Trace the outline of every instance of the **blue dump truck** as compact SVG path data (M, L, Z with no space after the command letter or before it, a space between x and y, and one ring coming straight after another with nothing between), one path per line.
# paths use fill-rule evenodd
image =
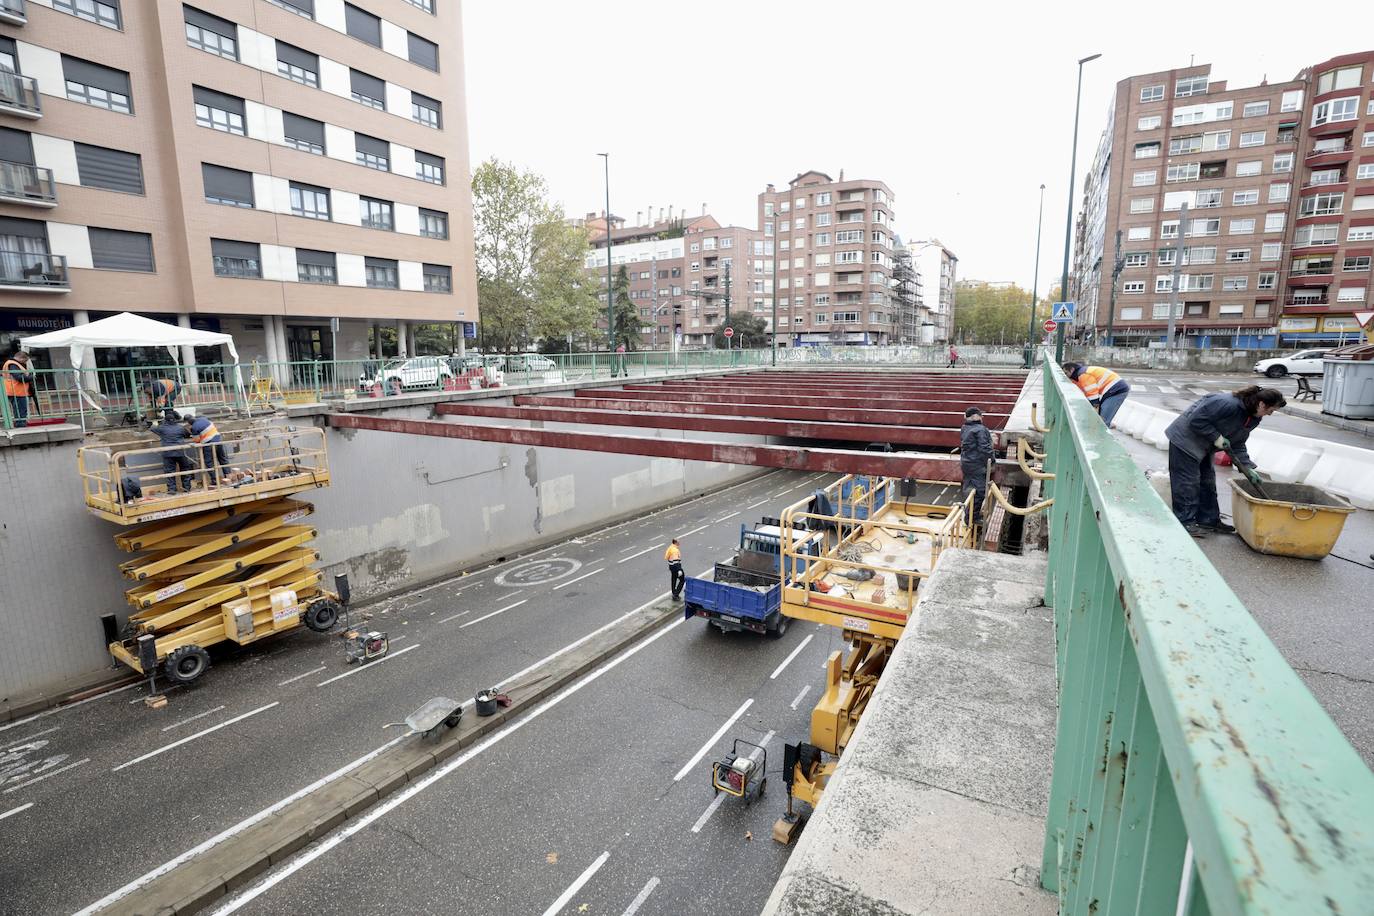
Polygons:
M786 571L781 568L781 525L777 518L763 518L752 530L741 524L738 552L730 561L716 563L711 579L688 577L685 584L685 617L701 617L722 631L747 631L765 634L771 638L780 638L786 631L790 619L781 613L781 578L785 573L790 581L794 572L790 558ZM820 533L814 531L797 549L801 553L819 557Z

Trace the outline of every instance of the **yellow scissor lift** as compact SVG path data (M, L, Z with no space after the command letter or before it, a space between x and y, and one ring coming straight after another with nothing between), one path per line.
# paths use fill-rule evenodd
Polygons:
M87 507L96 515L132 528L114 536L117 547L136 556L118 567L124 577L136 583L124 593L132 609L120 638L108 644L111 655L140 673L150 674L159 664L172 681L184 684L202 675L209 664L208 647L226 640L242 645L304 625L321 633L333 627L341 608L339 595L322 587L318 553L311 545L316 529L304 523L314 506L291 495L329 485L329 474L323 429L258 423L238 433L223 435L230 470L201 467L188 473L163 472L162 455L180 450L201 460L200 447L141 448L85 447L77 454ZM144 495L135 499L125 481L136 482ZM191 492L178 492L177 484L189 481Z
M827 658L825 690L812 712L809 742L786 746L783 766L788 788L788 814L774 825L773 838L788 844L801 823L791 810L794 797L814 807L862 715L890 655L916 606L920 581L930 576L943 548L974 546L974 533L971 524L973 495L949 505L919 502L902 496L903 480L849 475L826 487L821 498L809 497L785 509L781 518L781 560L799 573L782 584L781 611L788 616L838 627L851 648L844 659L838 649ZM811 556L800 549L820 530L825 541L820 557ZM948 488L945 482L915 481L919 484Z

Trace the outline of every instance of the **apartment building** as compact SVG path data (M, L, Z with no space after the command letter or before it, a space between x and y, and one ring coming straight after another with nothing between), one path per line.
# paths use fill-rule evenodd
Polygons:
M937 239L910 242L906 247L911 252L921 283L920 303L921 325L921 344L946 343L953 337L953 320L958 258L951 250Z
M1180 279L1174 322L1186 345L1198 347L1264 347L1339 342L1359 331L1352 312L1365 307L1374 235L1374 53L1337 58L1303 71L1292 80L1234 89L1212 78L1209 64L1131 77L1118 83L1101 141L1085 180L1074 275L1079 307L1074 334L1087 340L1110 336L1118 345L1141 345L1164 340L1176 268ZM1114 312L1111 307L1118 230L1121 260ZM1370 166L1362 170L1360 148L1371 147Z
M763 237L758 241L767 275L776 250L778 290L774 293L770 274L758 282L764 291L762 308L771 318L772 297L777 295L780 332L785 322L792 345L847 344L886 344L899 342L900 320L892 285L894 236L893 195L887 184L876 180L845 180L842 171L838 180L815 170L800 173L781 190L770 184L758 196L758 223Z
M402 354L412 347L415 323L463 321L469 335L477 320L459 0L197 0L192 4L122 0L4 0L0 5L0 308L0 332L5 338L78 324L124 310L234 334L241 357L272 360L363 357L380 342L379 325L395 325ZM127 354L102 353L99 361L127 359Z

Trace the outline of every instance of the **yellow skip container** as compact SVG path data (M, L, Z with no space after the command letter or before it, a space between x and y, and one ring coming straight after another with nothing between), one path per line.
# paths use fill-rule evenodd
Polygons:
M1266 482L1262 484L1269 499L1259 497L1250 482L1233 477L1230 481L1234 496L1232 503L1233 523L1239 535L1254 550L1266 554L1308 559L1320 559L1329 554L1340 534L1347 516L1354 512L1354 507L1344 498L1307 485Z

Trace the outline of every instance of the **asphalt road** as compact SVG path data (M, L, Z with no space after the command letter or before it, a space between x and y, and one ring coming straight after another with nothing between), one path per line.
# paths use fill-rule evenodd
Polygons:
M734 552L739 525L778 511L824 481L819 476L779 470L709 495L368 607L371 625L391 634L390 656L361 668L347 665L337 639L303 631L220 658L200 683L171 691L165 709L146 709L141 685L0 727L0 913L76 912L251 816L400 737L384 728L433 695L468 698L480 687L499 682L520 683L519 673L626 612L663 595L668 583L661 552L672 535L681 538L688 574L698 573ZM649 720L627 719L610 696L597 703L571 702L549 721L588 715L581 727L548 738L550 750L524 756L541 767L557 762L557 754L585 754L598 749L577 736L598 730L607 743L640 739L605 729L631 721L666 723L654 740L690 737L673 706L658 708ZM541 795L577 803L599 793L570 789L546 773L536 781L520 776L509 793L485 794L495 820L531 813L509 802ZM756 658L724 639L714 644L721 676L734 686L756 676ZM357 912L360 875L342 879L338 897L305 908ZM652 677L669 668L659 654L689 630L703 636L693 625L663 638ZM691 683L688 671L656 683ZM774 651L793 640L796 629L783 642L751 647ZM575 851L561 860L560 874L577 862ZM378 868L365 865L362 873L377 878ZM764 883L771 887L782 856ZM636 700L651 693L635 686Z

